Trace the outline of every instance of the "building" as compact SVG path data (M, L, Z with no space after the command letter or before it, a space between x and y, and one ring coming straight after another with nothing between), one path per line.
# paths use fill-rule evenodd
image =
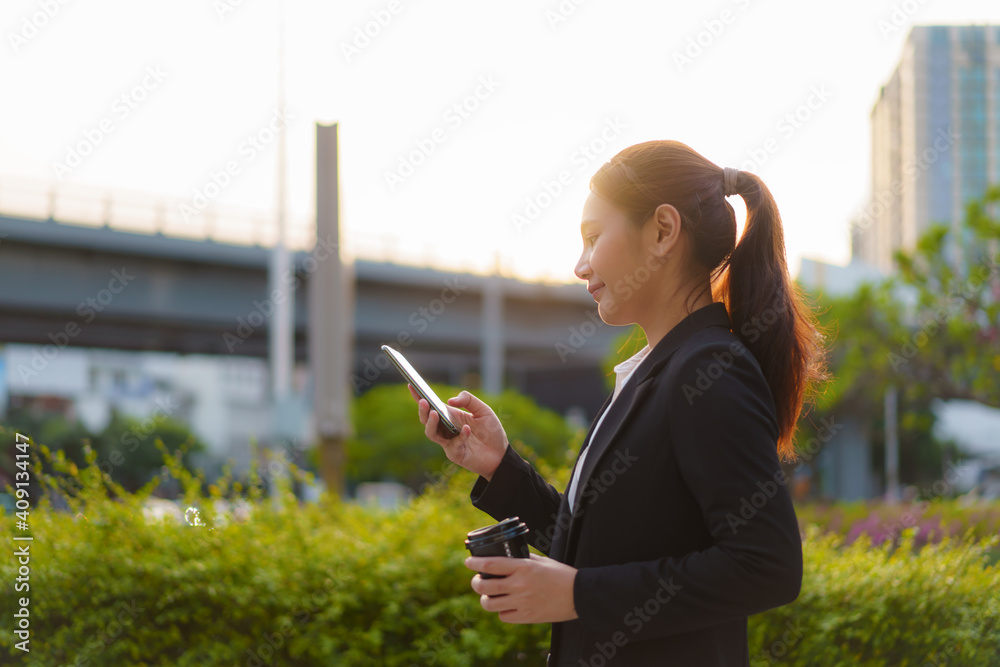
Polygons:
M266 360L239 356L197 355L90 348L67 347L48 360L42 372L38 371L39 347L20 344L0 344L0 382L12 407L36 409L48 414L59 414L71 421L79 421L92 433L101 432L111 419L113 410L141 421L132 441L149 445L148 435L157 423L170 418L184 424L208 447L205 455L197 458L200 463L218 463L233 458L239 471L250 464L249 443L269 433L270 419ZM306 380L300 368L293 381L300 392ZM310 415L304 415L303 432L308 431ZM0 407L0 416L8 406L6 400Z
M967 201L982 196L990 184L1000 182L1000 26L967 26L914 26L907 38L899 65L881 90L871 113L872 143L872 191L868 207L853 221L852 254L888 274L894 269L893 253L899 249L910 250L931 223L946 223L959 228Z
M884 279L885 275L874 267L862 261L857 256L852 256L851 261L845 266L835 265L820 260L802 257L797 279L810 293L822 293L831 297L839 297L855 292L862 283L877 283Z

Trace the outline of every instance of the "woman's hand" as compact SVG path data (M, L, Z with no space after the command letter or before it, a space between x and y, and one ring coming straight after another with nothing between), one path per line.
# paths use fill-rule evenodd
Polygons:
M483 578L477 573L472 579L472 589L481 595L481 606L487 611L498 612L500 621L512 623L551 623L572 620L578 618L574 605L573 588L577 569L556 560L531 553L528 559L500 557L468 557L465 561L466 566L478 572L507 576L503 578Z
M446 400L449 406L457 409L449 409L451 421L462 430L459 434L449 439L441 435L438 430L439 416L419 394L409 382L408 389L418 405L418 417L425 426L425 435L432 441L442 446L448 459L457 465L490 480L503 457L508 445L506 435L498 418L490 407L467 391L463 391L457 396Z

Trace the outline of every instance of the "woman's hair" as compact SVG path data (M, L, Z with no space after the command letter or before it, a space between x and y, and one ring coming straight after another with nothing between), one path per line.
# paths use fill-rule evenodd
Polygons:
M633 224L642 225L661 203L673 204L682 217L682 227L690 236L693 260L710 271L713 298L726 304L734 332L758 361L773 396L779 430L777 450L782 459L796 460L793 436L806 392L815 382L824 379L822 337L787 269L782 226L776 203L766 185L753 173L740 171L734 188L745 200L747 215L743 233L737 245L735 212L723 194L724 170L681 142L667 140L643 142L624 149L599 168L590 181L591 191L625 211Z

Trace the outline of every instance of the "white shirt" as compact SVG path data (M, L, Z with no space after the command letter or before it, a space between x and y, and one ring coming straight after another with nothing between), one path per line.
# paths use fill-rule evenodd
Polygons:
M569 510L573 511L573 502L586 455L589 449L589 443L592 442L605 416L610 410L615 400L620 393L623 387L636 368L649 352L651 347L647 344L644 348L628 359L613 367L616 374L616 384L611 401L600 417L591 435L590 439L582 450L573 473L568 493Z

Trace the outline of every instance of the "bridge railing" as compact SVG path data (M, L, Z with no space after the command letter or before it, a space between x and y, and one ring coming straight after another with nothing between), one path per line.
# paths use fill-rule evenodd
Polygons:
M126 231L242 245L274 246L278 238L276 212L228 204L211 203L198 210L196 202L173 197L119 190L103 190L90 186L0 175L0 214L76 226L105 227ZM489 258L465 258L429 242L415 244L410 241L403 242L388 234L377 234L358 229L341 235L342 251L346 257L477 274L491 273L518 278L509 259L498 252ZM286 246L293 250L310 250L315 244L315 224L312 216L287 216L286 221ZM562 274L550 273L543 278L553 283L573 279Z
M278 232L276 213L235 205L203 204L197 201L121 190L103 191L90 187L8 176L0 178L0 213L79 226L104 227L135 232L198 239L209 239L222 243L271 247L277 242ZM305 216L289 216L286 220L286 245L293 249L304 249L312 247L315 235L313 221Z

